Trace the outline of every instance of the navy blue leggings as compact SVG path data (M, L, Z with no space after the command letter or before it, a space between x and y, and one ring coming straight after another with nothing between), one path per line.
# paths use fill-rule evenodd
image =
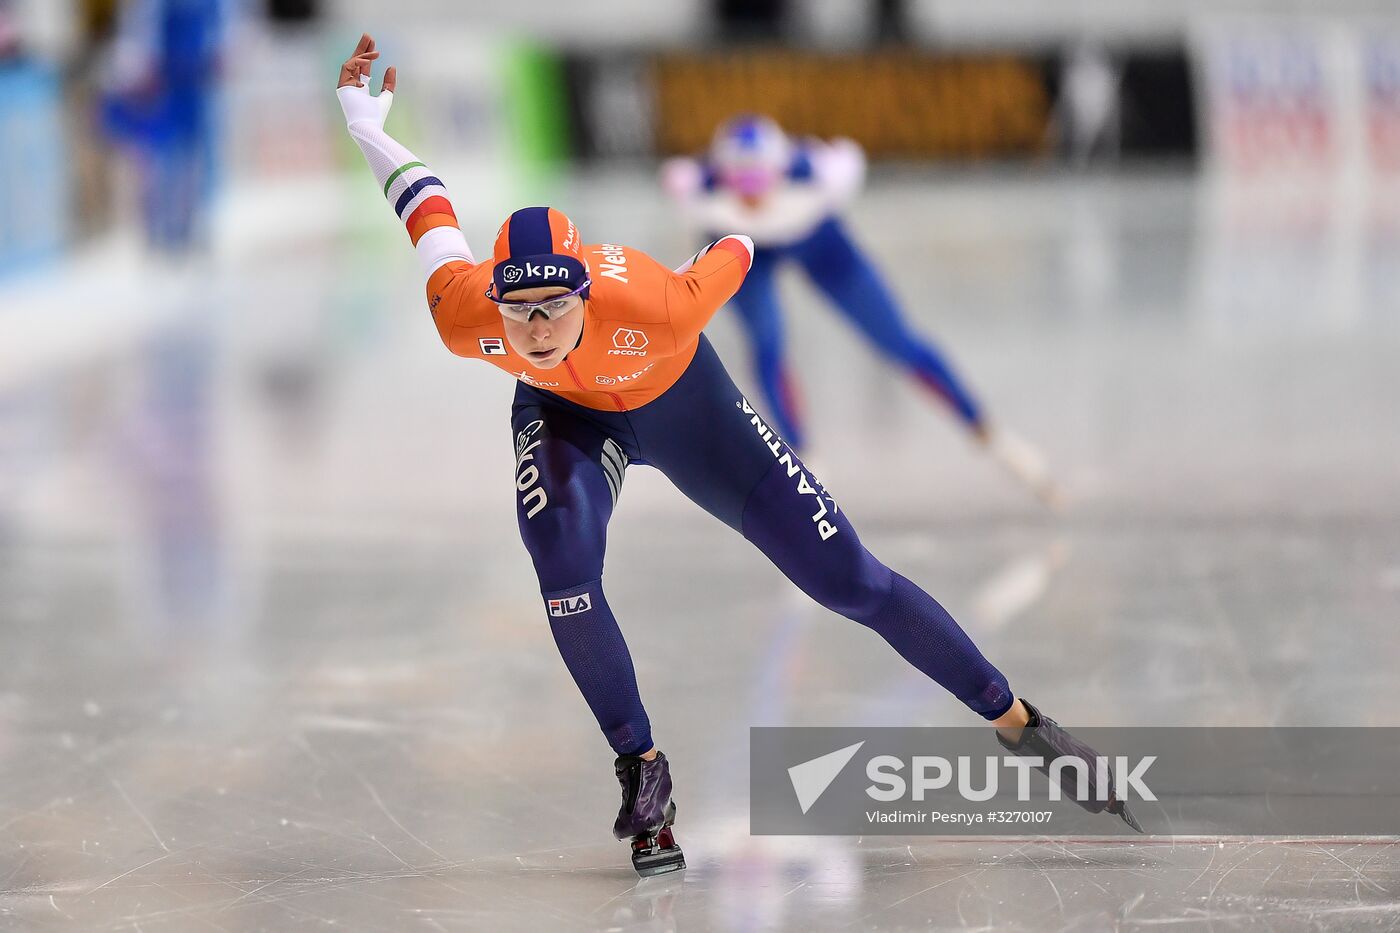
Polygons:
M780 248L758 248L746 279L733 300L750 339L758 380L779 433L798 450L805 442L798 396L785 363L785 339L774 274L785 259L794 259L816 285L876 349L908 370L918 382L947 403L967 426L975 428L981 423L981 412L975 399L934 345L908 327L891 294L868 259L855 246L837 219L829 218L802 241Z
M988 720L1001 716L1014 701L1005 677L985 659L948 613L928 594L875 559L861 543L843 510L736 388L703 334L696 356L680 380L656 401L627 413L595 411L519 382L511 418L516 448L516 494L520 531L535 565L555 643L610 744L619 755L649 750L653 741L629 652L605 597L602 584L607 528L628 464L646 463L662 471L687 497L743 535L799 587L823 606L875 630L910 662Z

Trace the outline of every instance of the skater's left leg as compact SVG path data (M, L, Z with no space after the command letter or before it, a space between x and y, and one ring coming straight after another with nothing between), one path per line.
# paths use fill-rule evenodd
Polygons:
M1003 674L987 660L942 605L912 581L889 569L867 550L835 500L790 451L786 449L751 492L742 519L742 533L797 586L822 605L869 628L886 640L902 657L989 721L998 721L1010 714L1016 701ZM768 431L757 414L748 412L750 429Z
M996 722L1013 713L1015 701L1004 676L986 659L944 608L921 588L882 564L863 546L841 508L735 387L704 338L688 372L661 398L630 416L648 460L664 472L684 494L746 536L790 579L819 603L874 630L908 661L986 719Z
M1068 755L1091 763L1097 753L1012 694L1005 677L986 659L944 608L920 587L882 564L864 547L838 504L736 389L704 337L687 373L663 397L628 416L647 458L695 502L746 536L791 580L819 603L876 631L907 660L996 727L1005 747L1019 754L1043 757L1042 763ZM1113 812L1138 829L1109 781L1107 800L1078 797L1075 787L1065 787L1061 768L1061 787L1086 810Z
M911 330L882 279L869 261L852 242L839 222L832 218L822 225L795 250L794 254L814 283L881 353L901 364L925 387L944 401L971 431L980 432L983 418L979 404L942 355L930 341Z

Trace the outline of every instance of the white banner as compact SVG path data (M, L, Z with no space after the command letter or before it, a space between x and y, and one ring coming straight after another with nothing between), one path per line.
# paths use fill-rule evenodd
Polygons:
M1370 173L1400 175L1400 21L1371 22L1318 18L1220 18L1197 23L1191 33L1197 65L1206 161L1213 168L1244 176L1264 176L1298 172L1334 174Z

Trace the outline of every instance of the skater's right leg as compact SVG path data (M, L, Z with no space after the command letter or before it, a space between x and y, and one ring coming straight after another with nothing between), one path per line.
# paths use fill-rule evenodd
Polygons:
M617 757L614 768L622 790L622 802L613 830L619 839L630 839L634 869L644 876L681 870L686 864L670 828L676 814L667 759L654 748L649 721L640 699L632 659L601 587L607 524L620 492L629 455L617 438L587 416L541 398L542 393L522 385L518 389L512 419L516 456L515 480L519 528L537 572L552 632L559 652Z
M904 367L922 385L943 401L975 435L983 429L983 414L976 399L934 344L911 328L887 286L872 264L850 239L839 220L829 219L793 252L815 284L868 340L875 349Z
M512 418L516 455L515 481L519 530L535 566L553 637L565 663L613 750L619 755L640 755L653 749L649 720L639 697L634 667L626 644L604 594L601 580L608 522L617 499L628 457L619 444L594 426L564 409L531 401L529 393L519 391Z

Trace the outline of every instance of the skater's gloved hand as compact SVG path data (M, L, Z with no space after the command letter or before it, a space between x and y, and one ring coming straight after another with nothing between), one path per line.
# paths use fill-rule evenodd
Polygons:
M361 36L353 55L341 66L337 93L348 127L365 120L378 128L382 128L393 101L393 93L396 86L396 69L390 66L385 73L381 93L377 96L371 95L369 81L373 61L379 57L373 38L367 32Z
M698 193L703 185L703 172L700 166L694 159L682 157L673 157L662 163L660 174L662 187L666 194L678 201L684 201Z

